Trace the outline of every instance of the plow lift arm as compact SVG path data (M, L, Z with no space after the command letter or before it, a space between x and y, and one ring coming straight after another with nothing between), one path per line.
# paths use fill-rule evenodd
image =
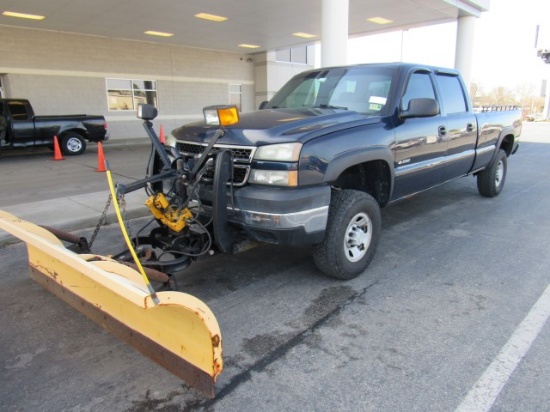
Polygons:
M220 182L215 189L213 207L224 212L204 223L190 204L196 183L210 162L209 156L216 141L224 134L223 121L214 132L206 149L200 157L184 167L177 153L162 145L155 133L151 122L157 115L156 109L149 105L140 105L138 112L153 146L148 177L127 185L117 184L115 190L107 167L110 189L118 195L145 188L151 196L146 202L160 227L152 229L150 235L145 237L138 236L129 242L129 250L110 257L92 254L85 239L54 229L41 227L0 210L0 228L27 243L30 274L37 283L198 390L213 398L216 379L223 369L221 332L215 316L205 303L193 296L174 290L155 291L150 286L148 277L165 284L171 273L188 267L191 260L210 251L214 238L218 247L223 251L229 247L231 240L227 230L225 189L231 172L231 158L227 151L221 151L216 157L216 177ZM237 109L231 106L225 115L230 121L238 119ZM169 193L153 190L152 187L162 187L167 182L171 183ZM161 258L164 253L172 254L176 257L166 263ZM62 241L78 243L78 247L65 247ZM226 108L213 107L221 118ZM164 250L158 258L152 249ZM122 232L125 233L124 223L119 215Z
M144 128L152 143L153 150L163 164L160 172L155 174L151 172L152 176L137 181L127 185L117 184L117 193L124 194L146 187L150 183L160 182L167 179L182 178L188 181L192 181L196 176L200 168L203 167L214 145L223 134L223 128L216 129L207 147L195 163L193 169L189 171L185 171L180 168L174 168L172 163L166 151L167 147L163 146L154 130L151 122L157 115L157 109L151 105L143 104L138 105L138 118L144 120ZM179 155L173 147L168 147L173 157L177 159Z
M215 245L221 252L230 252L234 243L233 230L227 223L227 202L226 198L227 186L232 176L232 160L230 151L214 149L214 145L225 133L224 127L238 122L238 112L236 106L211 106L205 108L205 118L207 112L214 112L219 126L209 131L209 142L201 154L185 162L176 148L162 145L154 130L151 122L157 115L157 109L150 105L140 104L138 108L138 118L144 120L143 126L152 143L152 153L149 161L147 177L128 184L116 183L116 196L144 188L149 195L146 204L161 228L152 229L148 236L137 236L133 241L139 251L147 250L149 257L142 262L145 267L170 274L181 271L188 267L192 261L203 255L212 253ZM206 214L196 192L204 173L214 170L212 206ZM128 261L130 257L127 250L112 257L118 261ZM148 253L154 249L162 251L158 259L155 253ZM170 254L174 255L172 259L160 259Z

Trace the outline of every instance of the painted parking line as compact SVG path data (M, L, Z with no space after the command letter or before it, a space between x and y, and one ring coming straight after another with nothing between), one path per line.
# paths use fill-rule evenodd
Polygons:
M522 359L542 329L550 314L550 285L549 285L521 323L516 329L509 340L501 350L497 356L469 392L463 401L458 407L455 412L474 412L489 411L499 394Z

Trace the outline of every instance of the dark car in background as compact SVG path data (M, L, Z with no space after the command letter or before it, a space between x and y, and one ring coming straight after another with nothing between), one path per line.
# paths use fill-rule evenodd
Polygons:
M104 117L100 115L87 115L83 114L50 116L35 116L31 103L26 99L0 99L0 117L3 117L6 130L2 134L0 142L0 151L9 148L47 146L52 148L54 144L54 136L57 136L61 151L66 155L79 155L85 152L87 141L96 142L108 140L107 124Z

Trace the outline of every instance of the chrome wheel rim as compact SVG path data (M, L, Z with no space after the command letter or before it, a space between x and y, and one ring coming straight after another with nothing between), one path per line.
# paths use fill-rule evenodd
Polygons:
M79 138L72 137L70 138L69 138L66 144L66 146L69 151L74 153L80 151L82 148L82 143Z
M502 183L504 175L504 165L502 159L498 164L496 169L495 178L495 183L496 187L500 187L500 186Z
M345 233L344 242L344 250L347 260L353 263L362 259L366 254L372 239L372 221L366 213L357 213L349 223Z

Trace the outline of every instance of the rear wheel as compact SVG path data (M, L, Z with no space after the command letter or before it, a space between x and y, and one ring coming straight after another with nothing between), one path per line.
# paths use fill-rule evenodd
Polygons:
M61 140L60 144L60 148L63 153L64 154L69 156L74 155L79 155L85 152L86 146L86 141L82 136L74 132L70 132L65 134Z
M339 191L335 190L332 195L327 226L324 240L313 247L313 258L318 269L326 275L339 279L353 279L366 269L373 257L379 240L381 229L381 219L379 206L375 200L369 195L360 191L346 190Z
M477 185L479 193L483 196L488 197L494 197L500 194L505 182L507 171L507 159L506 152L500 148L497 155L490 163L486 169L480 172L477 176Z

